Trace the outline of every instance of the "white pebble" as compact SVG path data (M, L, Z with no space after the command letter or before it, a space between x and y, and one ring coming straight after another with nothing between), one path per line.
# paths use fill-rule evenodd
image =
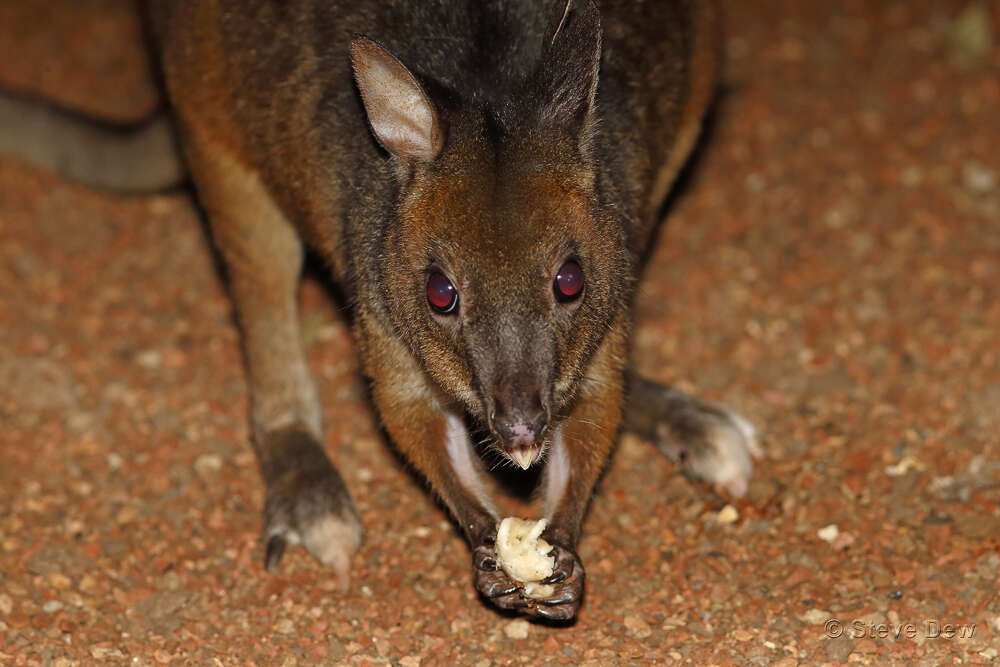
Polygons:
M911 456L905 456L896 464L888 466L885 469L886 474L891 477L897 477L902 476L911 470L923 470L923 465Z
M977 163L972 162L965 165L963 169L963 181L966 188L975 192L981 193L985 193L989 192L995 188L997 183L996 174L991 170Z
M522 619L517 619L507 623L504 627L504 634L511 639L525 639L528 637L530 626L528 622Z
M213 454L203 454L196 458L193 464L196 473L204 477L209 476L221 470L223 463L221 456Z
M817 534L819 538L829 543L834 542L840 534L839 527L835 524L830 524L818 530Z
M737 521L739 517L739 512L733 505L729 504L722 508L716 516L716 523L724 525L731 524Z
M136 363L140 366L147 369L154 369L160 367L162 363L162 354L157 350L152 349L139 352L135 358Z

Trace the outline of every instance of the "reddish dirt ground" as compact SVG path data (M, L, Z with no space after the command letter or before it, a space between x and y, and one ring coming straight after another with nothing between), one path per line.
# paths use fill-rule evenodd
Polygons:
M7 664L416 664L879 663L993 663L1000 649L1000 9L996 4L936 0L748 3L727 0L726 84L703 149L665 225L641 285L634 359L650 375L738 408L763 428L767 453L732 523L717 520L728 499L684 478L647 443L624 437L593 501L580 550L589 575L587 600L574 627L552 628L502 616L480 603L470 584L469 553L440 508L393 455L376 428L343 320L316 280L303 287L304 339L325 403L328 445L357 501L367 533L347 594L340 594L328 573L300 550L290 551L277 574L264 573L258 534L263 489L247 439L245 386L232 310L189 193L123 198L94 193L0 155L0 662ZM11 0L0 5L0 81L109 117L139 117L157 101L128 0Z

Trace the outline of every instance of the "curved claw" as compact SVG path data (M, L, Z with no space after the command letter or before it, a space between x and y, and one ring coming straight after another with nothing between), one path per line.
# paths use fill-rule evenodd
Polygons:
M265 567L268 572L272 572L276 569L284 554L287 544L286 540L280 535L274 535L267 541L265 553Z
M585 586L585 571L576 554L570 549L555 544L550 554L555 560L554 572L543 583L555 585L556 589L553 594L547 598L535 600L530 612L534 616L553 621L569 621L575 617L582 602Z
M477 548L474 552L475 565L477 569L487 571L493 572L500 569L500 565L491 549L484 546Z
M567 604L576 602L579 598L581 590L573 588L567 588L551 597L535 601L539 604L549 607Z
M483 573L477 579L477 589L486 597L493 600L519 592L520 586L504 574L505 573Z
M577 561L576 557L572 552L555 545L547 555L553 557L555 562L552 576L551 575L540 582L546 584L554 584L562 582L569 578L574 572Z
M557 606L537 606L534 610L537 615L548 620L557 621L567 621L572 619L576 614L578 607L575 603Z
M517 587L514 593L491 599L492 603L501 609L510 610L523 610L531 604L531 600L524 598Z

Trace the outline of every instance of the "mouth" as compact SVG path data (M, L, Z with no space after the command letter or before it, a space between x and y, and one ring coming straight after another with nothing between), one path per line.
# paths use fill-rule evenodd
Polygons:
M527 470L541 455L543 448L542 442L538 442L528 445L519 445L511 447L504 446L503 450L506 456L515 463L523 470Z

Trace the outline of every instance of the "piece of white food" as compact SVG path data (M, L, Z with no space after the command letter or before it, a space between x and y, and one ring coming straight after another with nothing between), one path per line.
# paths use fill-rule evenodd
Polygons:
M524 585L524 595L534 599L541 599L549 597L555 593L555 585L539 583L553 574L555 563L554 557L548 555L553 547L540 537L547 524L547 520L543 519L536 521L526 520L514 517L507 517L502 520L499 526L495 547L499 563L504 572L514 580Z

